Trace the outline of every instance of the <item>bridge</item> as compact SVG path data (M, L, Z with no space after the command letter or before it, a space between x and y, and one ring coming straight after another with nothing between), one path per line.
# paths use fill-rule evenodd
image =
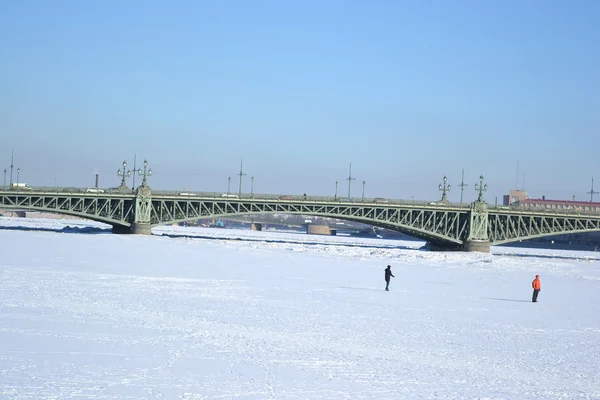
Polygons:
M454 204L447 201L444 196L441 201L429 202L417 202L410 200L399 200L301 196L286 196L245 194L233 195L217 193L184 193L164 191L152 191L145 181L134 191L123 185L117 190L108 191L67 188L32 188L0 191L0 208L60 213L103 222L112 225L114 233L150 234L153 226L171 224L193 220L253 214L280 213L327 217L364 223L401 232L427 241L435 249L489 252L490 246L546 236L584 232L600 231L600 215L574 212L549 212L545 210L523 210L516 207L493 207L483 201L480 190L478 200L468 204Z

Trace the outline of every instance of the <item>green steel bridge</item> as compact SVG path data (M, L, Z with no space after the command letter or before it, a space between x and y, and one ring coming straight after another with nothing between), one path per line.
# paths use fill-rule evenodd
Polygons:
M446 200L431 202L404 200L299 196L260 195L256 194L188 193L161 191L153 191L144 183L135 190L124 188L110 191L70 188L32 188L0 191L0 209L29 210L65 214L103 222L112 225L114 233L150 234L153 226L171 224L193 220L253 214L280 213L327 217L364 223L397 231L428 241L434 248L489 252L489 246L545 236L583 232L600 231L600 214L567 212L551 212L544 210L522 210L516 207L490 206L481 199L481 192L478 200L468 204L453 204Z

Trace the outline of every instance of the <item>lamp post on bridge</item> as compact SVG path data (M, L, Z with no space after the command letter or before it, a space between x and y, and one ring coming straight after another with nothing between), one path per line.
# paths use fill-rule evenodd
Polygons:
M52 177L54 178L54 186L55 190L57 190L56 177L57 176Z
M16 182L17 186L17 192L19 189L19 182L20 168L17 168L17 178Z
M147 186L147 178L151 176L152 175L152 171L151 169L147 169L147 160L144 160L144 169L142 173L141 167L138 171L137 170L139 176L143 177L142 186L145 187ZM124 164L125 165L126 165L125 161Z
M337 180L335 183L335 189L334 200L337 200L338 185L339 183Z
M227 194L230 194L230 187L231 181L231 177L228 177L228 185Z
M240 171L238 175L239 177L239 190L238 197L241 198L242 192L242 177L247 175L243 173L243 159L241 159L240 167Z
M480 182L475 184L475 187L474 187L476 191L479 191L478 200L478 202L482 202L483 200L482 198L484 190L485 191L487 191L488 185L483 183L483 179L484 179L483 175L480 175Z
M7 169L4 169L4 181L3 188L6 189L6 181Z
M254 178L255 177L251 176L251 198L253 198L253 192Z
M594 202L593 201L593 198L594 194L598 194L600 192L594 191L594 177L592 177L591 191L587 192L587 194L590 194L590 203Z
M348 201L351 197L351 181L356 180L356 178L354 178L353 179L351 171L352 172L351 164L350 162L349 173L348 179L347 177L346 180L348 180Z
M463 195L464 187L469 185L464 183L464 168L462 169L461 180L461 184L457 185L461 187L461 201L460 199L461 205L463 202Z
M120 185L119 189L127 189L126 182L126 178L130 176L131 174L131 170L126 170L127 165L126 161L123 161L123 169L118 169L117 174L118 176L122 177L121 185ZM135 175L135 171L134 169L134 173Z
M362 202L364 202L365 194L365 185L366 183L363 179L362 184Z
M445 175L443 178L443 184L439 184L438 187L441 192L442 190L442 197L441 201L443 202L447 202L448 201L446 195L446 193L450 191L450 186L451 185L447 184L447 178Z

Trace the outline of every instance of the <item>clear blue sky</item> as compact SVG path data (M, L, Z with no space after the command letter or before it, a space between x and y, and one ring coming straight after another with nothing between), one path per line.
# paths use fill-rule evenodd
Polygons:
M250 176L255 176L254 192L332 195L338 179L340 194L347 193L348 164L353 164L353 196L361 196L361 181L366 180L366 196L433 200L440 197L437 186L445 174L453 188L448 198L459 201L461 169L465 168L466 200L475 199L474 184L482 173L489 187L485 199L492 203L517 185L517 161L521 164L518 182L534 197L587 198L593 174L600 189L600 1L321 1L17 1L0 3L0 167L9 168L11 147L15 149L15 167L21 167L21 181L36 185L53 185L54 175L59 186L93 186L95 172L100 173L100 186L118 186L116 172L125 158L131 167L135 153L139 161L147 158L154 174L149 183L155 189L226 191L228 176L237 192L240 158L244 158L244 191L250 191Z

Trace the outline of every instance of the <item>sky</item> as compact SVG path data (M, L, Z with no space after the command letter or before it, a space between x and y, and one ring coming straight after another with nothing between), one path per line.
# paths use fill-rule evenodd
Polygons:
M243 191L256 193L333 195L336 180L342 193L347 192L350 162L352 166L352 195L361 197L364 180L365 197L440 199L438 185L446 175L451 186L449 201L458 201L463 168L466 201L476 200L474 185L482 174L488 186L484 199L492 204L510 189L525 189L533 198L588 199L593 175L600 191L600 169L594 149L600 146L600 3L593 1L356 1L144 1L23 1L0 4L0 168L10 169L11 148L15 153L14 169L20 168L20 181L41 186L57 186L93 187L97 172L102 187L119 186L118 170L125 159L130 169L146 158L153 174L149 181L152 188L169 190L226 191L230 176L232 189L239 186L240 163L243 158Z
M153 236L62 233L63 226L110 228L91 221L0 217L0 225L44 230L0 230L0 243L11 249L0 260L0 397L17 400L69 398L118 399L333 399L509 399L513 400L596 399L600 398L600 323L597 296L600 283L600 262L597 252L492 247L492 254L418 251L423 242L206 228L156 227ZM531 302L531 283L536 273L541 277L541 291L536 305ZM384 291L384 267L391 264L393 275L388 293Z

